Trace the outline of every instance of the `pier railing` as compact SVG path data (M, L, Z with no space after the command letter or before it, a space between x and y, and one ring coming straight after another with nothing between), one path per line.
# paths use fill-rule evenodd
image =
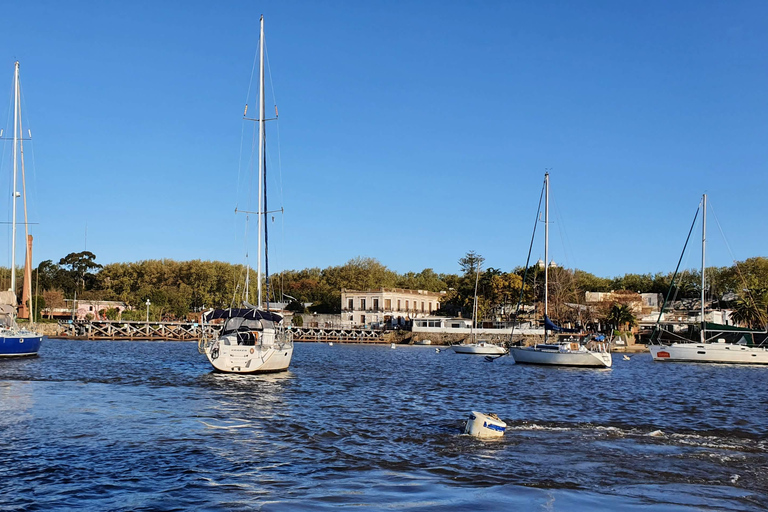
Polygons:
M96 340L139 340L176 341L199 341L204 329L207 338L215 337L221 327L220 325L211 325L192 322L153 322L131 321L59 321L59 336L64 338ZM350 342L384 342L385 330L344 327L293 327L291 329L294 341L319 342L329 341Z
M68 338L96 340L166 340L189 341L198 340L205 329L207 336L214 336L221 326L205 325L193 322L153 322L131 321L60 321L59 326L63 337Z

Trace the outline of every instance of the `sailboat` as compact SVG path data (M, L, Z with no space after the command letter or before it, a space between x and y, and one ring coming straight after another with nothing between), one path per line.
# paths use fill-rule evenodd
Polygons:
M14 75L14 115L13 148L12 239L11 262L11 285L9 290L1 294L0 300L3 304L0 308L0 357L29 356L36 356L45 336L27 329L19 327L16 322L16 294L15 290L16 274L16 230L17 198L21 195L16 191L17 183L19 155L21 160L22 183L26 182L24 176L23 151L21 129L21 112L19 70L19 62L16 60ZM26 268L29 269L31 264L31 242L28 234ZM26 287L31 287L31 281L25 279L25 290L23 295L29 297L31 304L31 293L27 292ZM25 229L27 225L26 212L26 193L24 197L25 213ZM34 320L30 313L30 321Z
M768 349L764 346L755 346L751 344L752 334L759 333L765 334L765 331L758 331L732 326L709 323L705 321L705 302L706 280L705 268L706 262L706 231L707 195L703 194L701 203L702 213L702 248L701 271L701 317L699 337L699 342L692 341L669 343L660 341L660 326L664 308L663 306L653 334L649 348L654 361L760 364L768 364ZM727 343L725 337L730 335L738 338L738 343ZM709 338L707 333L714 333Z
M204 335L199 342L199 350L205 354L216 371L231 373L264 373L286 371L290 364L294 348L291 331L285 326L282 315L269 310L269 301L263 309L262 284L262 256L267 257L266 250L262 252L262 240L266 249L268 212L266 201L266 171L264 59L264 19L261 15L260 26L259 118L253 120L259 122L258 165L258 212L243 212L257 214L258 222L257 305L253 306L244 299L243 307L210 310L203 314L202 321L208 328L203 329ZM205 334L212 322L217 320L224 321L218 336L208 339ZM246 277L245 297L248 297L248 277Z
M476 339L475 327L477 316L477 291L479 280L479 263L476 272L476 279L473 306L472 324L469 343L463 343L450 346L455 353L460 354L493 355L502 355L507 353L506 349L502 346L488 341Z
M555 324L548 316L548 278L549 256L548 250L549 228L549 172L545 176L544 186L545 190L545 245L544 268L545 281L544 290L544 311L545 333L544 343L528 347L510 347L510 354L517 363L566 366L591 367L612 367L612 357L606 345L600 345L600 349L596 351L587 349L577 338L571 338L549 343L549 332L570 332Z

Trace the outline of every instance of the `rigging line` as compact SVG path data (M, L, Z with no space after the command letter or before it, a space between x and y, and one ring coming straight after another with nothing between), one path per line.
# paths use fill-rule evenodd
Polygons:
M11 119L12 119L14 96L14 90L15 78L12 78L8 103L8 116L5 125L6 130L12 123ZM6 247L6 261L11 262L11 245L10 240L12 236L12 226L9 224L6 229L6 238L7 242ZM6 194L6 197L11 197L12 190L12 177L13 171L11 168L11 172L7 174L6 191L11 193ZM6 164L6 152L9 142L7 137L3 142L3 156L2 163ZM11 218L12 201L6 201L6 218ZM9 286L6 288L4 287L5 279L3 279L3 289L10 289L10 273L8 279ZM13 146L12 141L10 146Z
M668 302L668 300L682 261L689 241L697 220L698 215L701 208L701 202L695 214L681 254L666 296L664 301L660 310L659 316L652 332L650 339L653 344L656 334L658 331L660 321L664 311L664 309Z
M710 201L708 201L709 207L714 217L719 230L722 237L730 255L739 276L750 300L752 305L756 307L756 303L754 298L748 285L745 277L741 271L739 263L735 258L720 223L718 218Z
M29 150L32 162L32 179L30 185L30 194L32 197L32 207L33 213L39 217L39 212L37 208L38 201L36 199L38 198L36 185L37 181L35 160L34 143L31 136L31 123L29 113L21 84L19 88L21 101L24 108L24 112L27 112L27 128L29 136L28 142ZM25 204L25 210L26 208L26 202Z
M263 217L264 227L264 247L265 277L267 306L267 311L269 311L270 292L271 288L269 273L269 260L268 256L269 252L268 247L268 216L266 212L268 211L267 196L267 159L266 150L263 153L263 202L264 210L259 214ZM263 144L266 149L266 140L267 134L265 128L264 133L264 139Z
M537 226L539 222L539 216L541 212L541 206L543 199L546 185L546 181L542 186L540 194L539 202L536 213L532 235L527 256L523 278L522 280L520 293L515 312L515 319L512 324L512 328L510 334L509 342L512 344L515 327L518 320L519 312L522 302L524 294L527 275L529 267L530 259L534 242ZM534 291L534 297L535 295L535 289Z
M564 268L569 268L571 267L569 254L570 250L568 245L566 243L567 242L567 237L564 233L564 228L563 219L560 213L559 208L557 201L553 197L552 202L554 204L556 217L558 226L557 227L561 242L561 245L563 249L563 257L565 261L565 265L559 265Z
M280 205L284 207L284 200L282 182L282 171L281 150L280 127L275 90L271 71L271 67L269 59L268 47L265 39L265 58L267 66L267 71L269 75L270 86L273 98L273 102L275 110L275 118L277 141L276 139L278 158L278 174L279 176L278 185L280 200Z

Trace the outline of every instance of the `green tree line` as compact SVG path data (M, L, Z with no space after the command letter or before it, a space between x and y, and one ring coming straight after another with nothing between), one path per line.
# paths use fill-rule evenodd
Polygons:
M48 294L46 301L53 308L61 299L106 300L122 301L142 312L146 301L150 299L152 318L183 318L189 313L212 307L227 307L239 304L244 297L246 266L223 262L195 260L188 261L154 260L98 265L94 252L85 251L66 255L57 262L47 260L40 263L33 275L33 292L39 295ZM436 273L431 267L418 272L397 273L373 258L355 257L342 265L298 270L287 270L273 275L263 285L271 301L279 301L290 295L298 304L311 303L310 310L320 313L339 313L341 289L369 290L383 287L446 291L441 307L446 314L471 315L477 285L478 318L510 314L520 295L524 276L523 303L531 305L543 297L543 270L535 265L527 269L520 267L507 270L491 267L483 268L484 259L472 250L457 261L457 272L452 274ZM566 303L584 303L584 292L622 290L667 294L672 280L672 273L627 274L614 278L599 277L581 269L550 268L549 289L550 316L566 321L575 313ZM754 257L730 266L707 268L708 297L718 298L730 293L736 296L736 308L741 304L747 322L763 322L768 301L768 258ZM687 271L678 275L672 294L677 298L695 298L701 296L699 271ZM256 303L256 273L250 268L249 302ZM0 268L0 279L9 284L10 270ZM20 297L21 283L20 277L15 286ZM757 311L757 317L750 319L748 312Z

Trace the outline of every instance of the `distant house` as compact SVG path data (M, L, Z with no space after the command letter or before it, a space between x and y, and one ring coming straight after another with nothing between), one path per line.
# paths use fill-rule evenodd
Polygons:
M109 309L117 309L120 315L124 311L131 308L126 303L119 301L93 300L77 300L75 305L74 318L78 320L86 320L89 314L95 319L103 320L106 319L105 312ZM73 318L73 300L67 298L65 301L67 307L63 308L43 309L41 313L45 316L50 316L60 319L69 319Z
M393 325L404 325L414 319L430 316L440 309L440 301L444 296L446 292L432 292L424 290L416 290L393 288L381 288L377 290L341 290L341 315L342 323L352 326L382 326L387 323Z

